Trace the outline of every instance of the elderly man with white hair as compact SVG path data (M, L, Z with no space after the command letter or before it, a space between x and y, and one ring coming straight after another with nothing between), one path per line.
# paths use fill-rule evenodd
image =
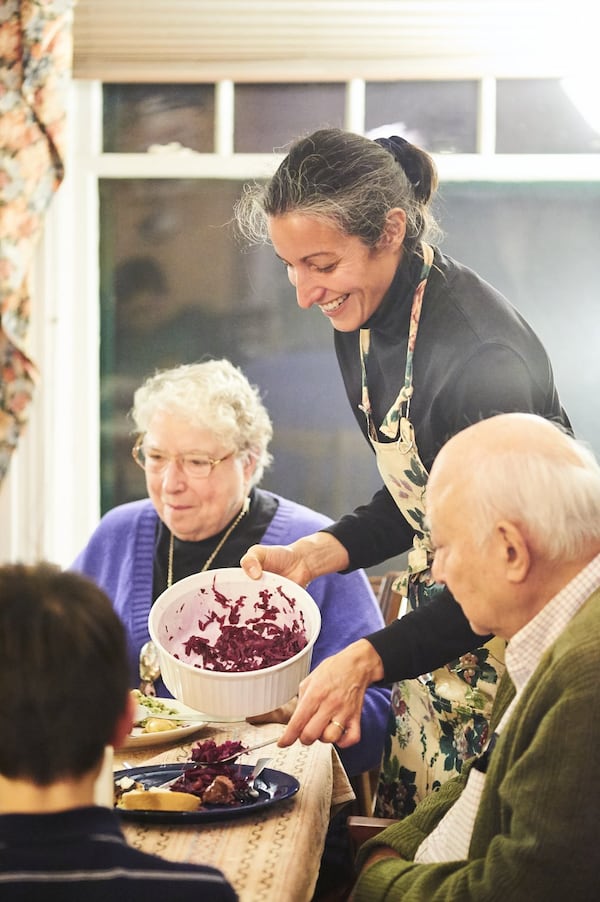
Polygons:
M427 514L435 549L434 577L449 587L476 633L493 633L507 640L507 670L497 694L487 747L454 779L423 801L411 816L391 826L363 846L357 861L361 869L351 898L356 902L379 900L474 900L559 900L589 902L600 893L600 868L597 862L598 818L600 814L600 770L594 762L600 743L600 467L589 450L548 421L530 414L499 414L467 428L449 440L434 462L427 491Z

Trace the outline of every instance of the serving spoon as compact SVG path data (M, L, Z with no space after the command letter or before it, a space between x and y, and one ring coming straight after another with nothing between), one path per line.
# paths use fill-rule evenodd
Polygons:
M156 696L155 682L161 675L158 653L156 647L150 639L141 647L139 657L139 671L140 681L139 690L144 695L154 697Z
M277 742L280 737L273 737L270 739L246 748L233 754L217 760L218 761L189 761L183 763L181 773L156 787L160 789L168 788L183 776L187 772L199 767L208 767L230 762L241 756ZM252 773L249 779L252 784L253 780L267 764L271 759L271 757L259 758ZM258 768L262 761L262 767Z

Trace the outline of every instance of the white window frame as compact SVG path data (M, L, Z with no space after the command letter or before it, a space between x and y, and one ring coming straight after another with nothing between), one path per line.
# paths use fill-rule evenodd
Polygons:
M100 82L73 81L69 101L69 135L66 177L50 207L34 273L31 353L41 373L28 428L20 442L0 494L0 561L49 559L67 567L98 522L100 511L99 259L98 180L102 178L212 178L246 180L268 176L281 158L275 154L233 154L234 84L227 79L216 83L215 153L103 154L101 149L102 87ZM441 181L600 181L600 156L577 154L575 166L571 155L499 155L495 153L495 78L480 79L477 153L435 156ZM345 127L362 132L365 113L365 81L354 78L346 83Z

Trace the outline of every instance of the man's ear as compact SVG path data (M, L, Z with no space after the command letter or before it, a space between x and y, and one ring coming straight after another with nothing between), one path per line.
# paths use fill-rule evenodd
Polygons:
M117 721L114 728L111 744L116 748L122 747L128 734L131 732L134 721L134 713L136 709L137 703L131 692L128 692L124 709Z
M386 214L386 220L382 234L377 245L378 248L389 248L395 251L400 249L403 244L406 231L406 212L400 208L393 208Z
M501 521L496 527L507 580L514 583L521 583L526 579L531 567L531 553L526 539L519 527L510 521Z

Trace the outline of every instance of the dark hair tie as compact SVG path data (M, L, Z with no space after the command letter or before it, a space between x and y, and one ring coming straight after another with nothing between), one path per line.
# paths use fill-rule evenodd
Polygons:
M388 151L401 166L410 182L414 187L418 186L421 180L421 169L418 161L411 151L413 146L405 139L399 136L394 135L387 138L376 138L375 142Z

